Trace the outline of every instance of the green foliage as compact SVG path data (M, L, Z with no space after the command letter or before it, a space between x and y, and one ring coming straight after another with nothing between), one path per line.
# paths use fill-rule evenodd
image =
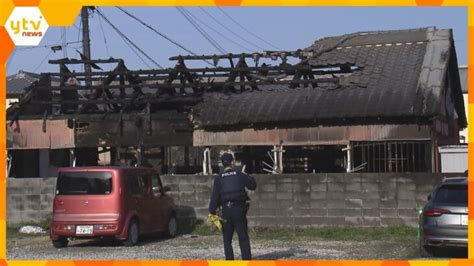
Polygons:
M313 240L353 241L386 240L392 240L415 239L417 236L417 229L412 227L399 225L401 226L377 227L352 227L348 226L334 227L319 227L297 228L273 228L255 227L249 228L249 237L257 239L292 240L304 239ZM193 226L191 230L187 229L187 233L199 235L208 235L219 234L219 232L209 224L202 221L197 221Z
M180 218L182 219L178 219L178 222L179 234L192 234L204 236L207 235L219 234L220 232L212 225L200 219L190 218L186 219L184 218Z
M252 237L265 239L286 240L306 239L321 240L348 241L388 240L395 239L409 239L417 237L417 229L412 227L404 226L376 227L359 227L342 226L338 227L320 227L298 228L253 228L249 233Z

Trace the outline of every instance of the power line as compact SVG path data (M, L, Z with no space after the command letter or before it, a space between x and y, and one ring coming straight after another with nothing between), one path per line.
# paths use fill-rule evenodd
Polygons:
M79 20L79 27L75 27L78 29L77 41L81 40L80 39L80 37L82 30L82 20Z
M97 12L105 21L110 26L124 39L147 58L149 60L155 64L157 66L162 69L164 68L152 58L144 51L139 47L132 41L123 33L101 12L97 7L96 9Z
M282 49L277 47L269 42L268 42L262 38L252 32L246 28L237 21L234 19L226 12L220 7L217 8L228 18L238 26L249 34L260 40L270 46L278 50L284 50Z
M193 17L196 20L223 38L232 43L240 47L245 50L252 52L252 50L237 42L231 39L224 34L212 27L196 16L194 15L188 10L189 15Z
M52 52L52 50L49 51L49 52L43 59L35 68L32 72L35 73L42 65L48 57L49 57Z
M209 35L208 33L197 24L184 8L180 7L176 7L178 10L185 18L201 35L213 46L221 53L224 54L228 53Z
M136 50L127 40L125 37L118 32L117 32L119 36L124 42L129 49L142 61L142 63L149 68L151 68L151 67Z
M119 35L127 46L148 68L152 68L142 57L127 41L123 36Z
M222 27L240 39L245 42L255 47L260 50L264 50L266 49L253 42L247 39L246 39L222 23L215 17L203 8L201 7L199 7L200 9L214 21Z
M24 50L28 50L42 48L51 48L56 46L65 47L69 46L70 44L74 44L82 42L78 40L79 41L64 42L66 35L66 31L65 27L61 27L61 34L59 39L53 44L42 45L34 46L28 46L16 48L16 50L20 51ZM59 43L62 42L62 43L60 46Z
M61 29L62 33L61 40L62 38L62 42L61 47L66 47L67 40L66 27L62 27ZM63 49L63 57L67 58L65 57L69 56L67 54L67 49Z
M64 44L60 45L56 44L51 44L38 46L34 46L28 47L30 46L24 47L19 47L16 49L20 51L23 50L28 50L42 48L51 48L55 46L67 47L72 44L81 43L81 41L74 41L72 42L68 42Z
M79 43L77 42L65 42L66 30L65 28L62 28L60 37L56 42L55 44L52 44L37 46L26 47L16 48L15 51L20 51L36 49L41 48L50 48L49 52L48 53L40 62L34 69L33 72L36 72L43 64L46 60L51 54L52 52L56 52L60 49L54 49L54 47L58 47L65 48L70 44ZM62 42L62 45L59 45L60 42ZM63 53L65 53L64 50L65 50L64 48Z
M124 9L120 7L115 7L117 8L130 17L134 19L157 34L170 42L175 45L189 53L193 55L198 55L192 51L163 33L159 31L134 15Z
M98 16L100 28L101 28L102 33L105 45L107 53L107 54L110 58L109 48L108 47L106 36L103 28L102 21L100 16Z

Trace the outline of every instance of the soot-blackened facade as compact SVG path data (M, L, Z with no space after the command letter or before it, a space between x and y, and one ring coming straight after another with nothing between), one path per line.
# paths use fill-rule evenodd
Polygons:
M169 58L178 62L174 69L129 71L121 59L93 60L59 59L50 62L60 66L60 73L44 73L8 112L7 147L13 157L13 169L25 169L20 162L38 161L37 167L41 168L41 154L49 150L48 160L58 166L72 165L113 164L148 163L166 173L212 173L218 169L218 155L225 150L232 150L241 164L249 173L314 172L438 172L440 168L438 146L459 143L459 129L467 127L452 30L432 28L391 31L362 32L320 39L309 47L295 51L271 51L250 54L201 56L181 56ZM69 71L67 64L89 64L98 71L104 63L118 64L113 70L88 73L77 73ZM185 67L185 60L204 60L214 66L194 69ZM274 66L258 63L261 57L281 60L281 64ZM299 64L291 65L286 61L289 56L300 58ZM229 59L230 67L217 66L220 60ZM255 61L255 68L246 63L249 59ZM52 79L60 80L59 86L52 85ZM92 80L92 86L83 85L86 80Z
M291 88L279 85L265 85L258 91L250 91L239 94L223 95L218 93L205 95L204 99L196 108L194 138L194 146L232 145L241 147L244 163L253 170L268 168L264 171L290 172L295 171L316 172L335 171L396 172L438 172L440 168L438 146L459 143L459 129L467 127L452 31L433 28L408 30L371 32L364 32L320 39L303 51L309 55L307 62L311 65L329 69L339 66L351 66L345 70L333 75L339 78L338 82L318 83L317 88L305 87ZM254 159L264 157L269 145L273 147L272 159L263 165Z

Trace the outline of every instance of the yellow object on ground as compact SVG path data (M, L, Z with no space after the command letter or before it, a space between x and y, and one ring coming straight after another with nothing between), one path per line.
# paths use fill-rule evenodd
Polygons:
M208 217L207 221L215 225L219 230L220 231L222 231L222 222L224 221L221 217L217 215L209 214Z

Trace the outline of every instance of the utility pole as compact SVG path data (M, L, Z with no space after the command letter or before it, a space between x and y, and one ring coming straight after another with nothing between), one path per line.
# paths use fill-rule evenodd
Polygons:
M82 25L83 45L83 55L89 60L91 60L90 44L89 31L89 7L82 7L81 12ZM91 64L87 63L84 63L84 68L86 75L86 79L85 80L86 86L92 86L91 78L90 73L91 75Z

